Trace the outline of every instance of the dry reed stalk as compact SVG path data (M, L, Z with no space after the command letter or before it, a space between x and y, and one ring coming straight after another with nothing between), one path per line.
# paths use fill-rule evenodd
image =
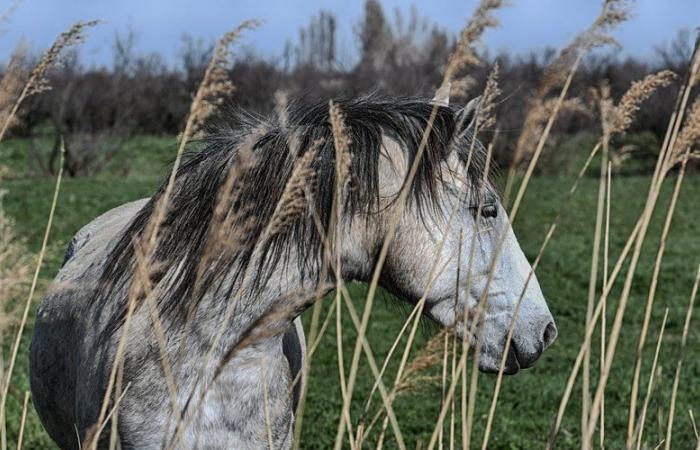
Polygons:
M442 361L447 359L447 352L443 353L443 349L442 345L448 336L449 328L443 328L429 340L414 359L407 366L396 388L396 395L403 393L413 391L420 388L420 383L425 381L436 382L437 380L436 376L421 376L428 369L436 366Z
M84 446L82 442L79 442L79 448L95 448L94 444L90 444L97 441L99 436L102 432L107 423L118 409L130 386L129 382L119 397L115 400L114 405L108 412L105 418L99 427L97 423L86 429L84 441L88 444Z
M611 199L611 183L612 163L608 160L606 191L606 203L605 224L604 239L603 262L603 286L608 285L609 255L610 217ZM600 357L600 367L604 365L605 356L606 336L607 325L606 322L606 301L602 301L601 324ZM605 397L601 403L601 414L600 437L599 443L601 449L604 449L605 437Z
M396 349L401 339L410 325L413 323L413 319L420 310L420 305L417 304L411 311L404 321L402 327L399 331L384 359L380 372L379 371L380 378L382 378ZM376 392L379 383L376 380L375 383L370 391L364 410L364 414L368 413L371 403L372 398Z
M619 123L614 129L616 133L623 133L632 121L640 103L647 98L652 93L654 89L667 84L670 80L671 76L665 73L661 73L650 77L640 85L633 85L632 92L637 92L638 94L632 95L628 92L623 98L626 100L620 104L622 110L627 112L624 115L626 120ZM569 191L569 197L575 192L579 182L586 171L593 157L601 146L601 140L597 145L593 148ZM608 101L605 104L605 109L609 115L617 112ZM561 217L561 211L551 225L548 234L551 233L558 223ZM607 130L611 129L608 125Z
M492 128L496 123L496 119L495 112L497 99L500 97L501 93L498 83L499 71L499 67L498 63L495 63L487 79L485 87L480 99L479 105L476 112L475 119L475 130Z
M218 103L223 94L230 93L232 86L227 81L225 69L229 56L229 48L233 41L239 37L243 30L257 27L257 21L246 21L234 30L226 34L220 39L190 108L185 128L181 136L174 164L165 190L156 207L147 227L148 232L143 247L147 260L152 261L152 252L155 248L160 226L164 218L182 155L189 138L203 123ZM101 424L105 417L108 402L115 384L118 370L122 359L129 328L129 323L135 308L136 299L145 293L143 287L133 283L129 289L128 304L126 317L107 387L98 419L98 429L102 428ZM88 443L90 447L97 445L100 433L96 433L93 441Z
M514 333L516 322L522 303L526 289L540 261L546 247L554 232L555 227L552 227L546 236L536 258L533 263L530 271L526 279L525 284L517 300L513 317L510 324L500 364L491 404L489 410L486 426L482 443L482 450L487 450L493 421L495 416L497 401L500 391L503 375L508 354Z
M341 259L340 254L341 244L340 239L341 233L344 195L351 163L351 159L349 151L350 139L347 132L343 115L338 105L331 100L329 104L329 117L334 143L336 171L336 181L331 228L334 237L333 241L335 260L336 300L336 335L339 377L342 398L344 403L348 397L343 353L342 322L342 305L340 300L341 288L343 282L341 272ZM346 421L346 426L348 430L348 437L351 449L355 447L351 419L348 410L342 419Z
M307 195L306 184L315 178L315 172L312 166L317 156L323 140L316 140L311 145L295 162L282 194L268 223L258 239L254 240L253 251L287 228L298 216L306 211L307 203ZM238 288L233 294L227 304L219 328L205 357L193 389L195 389L204 378L204 372L228 326L240 299L244 294L247 285L250 281L255 264L251 263L246 266ZM248 338L243 338L227 352L226 356L220 362L219 368L214 375L200 391L200 398L195 407L195 411L199 410L206 394L218 376L221 369L242 348L250 344ZM184 429L189 422L189 416L184 412L178 415L178 420L172 439L171 446L176 446ZM284 310L276 309L268 314L284 314ZM255 332L259 334L259 330L251 329L245 333L251 333ZM285 312L290 313L297 311L293 308ZM309 304L312 302L304 301L303 304ZM321 290L320 286L315 292Z
M601 140L603 150L602 154L601 167L592 260L589 285L589 292L586 316L586 328L589 324L595 299L597 282L598 262L603 216L603 208L605 193L605 170L609 152L608 148L611 137L616 134L624 134L632 123L640 107L641 103L648 99L657 89L667 86L676 76L672 71L662 71L646 77L642 80L633 83L625 93L616 107L609 96L609 87L605 85L601 87L598 95L602 129L603 133ZM587 353L584 359L583 380L582 387L583 391L582 412L581 416L582 424L582 448L591 447L583 431L587 420L590 400L589 386L590 370L590 357ZM605 305L603 305L603 319L605 312ZM601 330L604 339L604 326ZM605 400L601 399L601 408ZM606 268L603 273L608 273Z
M489 75L482 96L478 99L478 103L474 117L473 135L466 164L466 171L470 168L478 134L482 127L490 127L496 125L495 113L496 101L501 93L498 83L499 65L495 63ZM468 411L466 382L467 376L466 364L460 375L463 380L461 395L461 410L463 447L468 447L469 433ZM471 263L474 257L475 242L476 234L472 240L467 272L468 276L471 272ZM463 316L464 326L464 336L467 336L467 308L464 308ZM462 351L466 353L469 344L463 338L462 343ZM451 430L453 435L454 423L454 407L451 416ZM497 129L489 146L492 147L498 135ZM488 169L485 169L483 183L487 180ZM462 237L460 233L460 245L459 254L461 259ZM465 291L469 292L469 275ZM460 120L459 127L464 124ZM478 218L477 220L477 232L478 230ZM451 441L451 447L455 442ZM456 400L452 399L452 404Z
M232 92L233 86L228 79L226 72L226 67L230 61L230 47L241 35L243 31L257 28L260 23L255 20L247 20L234 29L224 34L218 41L212 57L206 69L203 80L200 84L190 107L185 127L181 135L174 163L166 187L159 203L152 216L153 225L146 249L154 249L160 226L168 207L169 200L174 184L176 175L186 146L190 138L200 130L206 120L221 102L223 97Z
M676 77L675 73L669 70L663 70L647 76L641 80L633 82L631 86L622 96L617 106L609 111L609 134L624 134L634 120L641 104L645 101L655 92L659 89L668 86Z
M60 59L62 54L65 49L78 45L84 41L84 34L86 30L98 24L100 21L88 21L86 22L78 22L71 26L69 30L61 34L47 51L43 55L39 62L31 72L23 88L10 108L8 113L4 114L4 121L0 126L0 141L2 141L23 101L28 97L50 89L49 83L45 76L48 70L60 63Z
M456 421L456 399L454 396L449 403L450 403L450 450L454 450L455 445ZM451 365L451 380L457 378L456 366L457 344L457 334L453 334L452 345L453 347ZM447 395L445 391L442 396L444 402Z
M379 392L385 408L397 442L397 446L402 449L405 448L404 442L400 428L391 404L388 400L389 397L376 364L376 360L365 336L362 340L362 347L375 380L375 385ZM322 236L323 249L325 253L324 259L333 265L333 260L331 256L331 245L326 236L318 214L312 208L312 215L317 231ZM359 331L360 327L360 322L348 291L345 285L341 285L342 295L355 329ZM360 449L362 446L362 423L358 429L358 435L357 444ZM310 353L313 353L320 340L321 334L312 348Z
M443 340L443 348L441 368L442 368L441 379L441 401L442 403L445 394L447 378L448 355L449 351L449 335L445 333ZM441 428L439 438L439 450L443 450L444 438L444 429Z
M594 326L597 321L602 310L602 306L606 301L628 255L631 250L640 229L642 221L640 217L636 222L634 227L627 240L622 251L619 256L612 271L609 276L609 283L604 287L600 298L591 318L591 322L585 332L587 336L585 336L578 353L566 384L560 402L555 420L552 425L546 449L552 449L556 440L564 414L574 386L575 381L582 364L584 354L589 350L586 346L586 341L590 342L590 337L594 330Z
M8 368L3 378L2 389L2 396L0 399L0 418L6 419L5 413L6 403L12 376L24 329L27 323L28 315L36 288L40 271L43 263L52 226L63 174L63 164L65 152L65 147L61 140L61 153L59 165L59 170L54 189L52 201L42 242L35 269L29 293L25 302L19 326L15 336Z
M659 334L653 360L648 382L647 389L641 413L637 424L635 428L635 434L637 437L637 442L636 449L640 450L641 447L647 411L652 392L654 385L654 376L658 377L657 368L658 358L662 342L668 315L668 308L666 308Z
M263 402L265 421L266 435L268 443L268 450L274 450L273 443L271 428L271 424L269 410L269 397L268 390L267 373L265 369L266 365L262 359L261 362L262 375L263 393Z
M655 171L656 176L651 179L650 190L641 217L640 229L637 238L615 317L611 330L609 342L606 351L605 365L601 370L601 379L596 391L589 421L586 432L590 438L594 431L600 412L601 401L613 361L616 347L632 284L650 220L660 192L661 187L673 156L680 125L683 120L690 93L690 87L694 85L700 64L700 54L697 44L687 82L685 86L681 88L682 98L676 109L675 123L670 123L669 128L674 130L669 134L666 147L661 148ZM696 43L700 43L700 37Z
M686 313L681 340L680 352L677 363L674 378L668 416L665 440L665 450L671 450L672 432L675 412L677 393L679 385L681 372L686 350L689 327L700 282L700 264L699 264L693 286L691 290L689 305ZM693 416L692 411L689 411L689 413L696 439L700 441L698 438L698 433Z
M315 181L316 173L313 165L318 155L318 150L322 144L322 140L317 140L312 143L310 148L295 162L294 167L280 199L273 214L270 222L263 233L263 242L276 235L286 230L292 224L295 219L306 211L307 207L307 202L306 189L307 185L312 185Z
M592 150L588 158L583 167L580 171L577 178L569 191L569 196L573 195L576 190L578 183L582 177L596 152L601 147L599 142ZM561 211L551 225L549 230L548 235L553 232L561 216ZM568 400L568 395L565 395L562 401L562 407ZM569 385L573 386L573 382L570 378ZM560 422L560 417L558 417L557 422ZM558 424L554 427L558 429ZM560 414L563 412L560 408ZM577 371L578 369L574 370Z
M415 176L435 120L439 105L434 105L415 156L414 162L408 171L404 185L400 192L396 203L398 207L389 221L388 227L384 242L380 250L371 279L358 334L354 348L350 371L348 379L348 402L344 402L343 409L349 410L350 403L353 395L361 348L361 342L366 332L381 271L386 258L389 246L393 240L398 222L398 218L403 214L411 183ZM451 56L440 86L447 86L453 79L457 70L472 61L470 47L473 42L481 37L486 28L495 24L490 13L502 6L502 2L498 0L482 0L478 7L474 16L462 32L455 51ZM336 436L334 450L340 450L345 432L344 421L340 420Z
M610 338L606 352L605 366L601 370L601 377L593 403L593 408L586 432L588 436L592 435L600 410L601 401L613 359L631 287L632 282L653 210L657 202L661 186L670 167L677 162L674 158L678 133L685 114L691 88L695 84L700 66L699 38L696 43L687 82L681 89L675 112L669 124L669 131L660 152L649 189L649 193L641 217L640 230L627 274L611 331ZM628 443L631 441L628 429Z
M311 363L315 349L320 341L320 338L325 332L326 321L324 321L323 326L319 328L320 315L322 307L319 297L314 304L312 311L308 337L306 359L298 376L301 379L306 381L301 383L301 388L297 410L293 412L295 416L294 431L293 450L299 450L301 441L301 435L303 419L303 413L305 409L306 400ZM329 320L334 308L330 308L328 315ZM301 381L295 380L294 384Z
M404 372L407 368L408 360L420 321L425 304L427 300L427 295L430 291L434 282L440 275L446 266L450 261L446 262L442 267L438 269L438 260L437 256L431 267L431 270L428 276L428 282L422 296L418 301L416 307L417 312L413 320L412 324L397 371L389 398L389 404L393 403L397 393L401 387L404 376ZM437 255L440 255L446 239L447 233L444 233L438 247ZM455 214L457 208L453 208L446 225L445 229L449 229ZM386 429L386 417L381 428ZM379 441L380 445L383 441L381 434Z
M689 409L688 412L689 417L694 433L696 441L700 441L700 436L698 432L698 428L697 428L692 409ZM699 270L700 272L700 267ZM697 285L697 280L696 283Z
M336 285L336 299L335 304L336 310L335 314L336 320L336 336L337 358L341 395L343 402L348 401L348 396L345 372L345 366L343 352L343 341L342 334L343 330L342 325L342 307L339 296L341 295L340 291ZM348 411L343 410L343 417L340 419L344 421L348 431L348 437L351 450L355 448L355 443L350 415Z
M443 77L442 87L455 78L458 72L469 65L477 65L481 62L474 52L472 46L480 40L486 29L498 26L500 22L493 16L494 12L504 6L504 0L481 0L466 26L462 30L457 44L454 51L450 57L448 64Z
M469 334L463 337L462 352L469 352L469 344L466 340L466 336L476 336L476 342L474 350L473 365L470 384L468 401L465 396L467 377L466 363L462 371L463 382L462 389L462 405L464 415L464 406L466 402L466 423L463 427L463 444L466 448L470 448L471 438L471 433L473 429L473 420L477 389L477 385L479 372L478 368L483 341L481 330L477 330L476 326L480 322L481 316L485 311L488 300L488 296L496 265L500 257L506 235L504 232L498 243L497 250L492 257L485 288L476 307L475 316ZM481 201L476 210L475 232L472 237L467 272L467 285L464 292L468 293L470 288L469 283L471 279L471 265L475 257L475 250L477 246L477 237L480 232L480 221L483 205ZM486 161L482 177L482 183L487 184L495 141L497 133L487 147ZM466 328L466 317L469 312L465 307L464 315L465 319L464 325Z
M24 243L17 234L15 221L6 214L3 208L2 202L5 191L0 189L0 301L2 305L0 309L0 340L2 340L4 332L17 323L16 314L19 305L11 305L9 300L20 294L27 283L33 258L29 256L29 252Z
M588 297L585 322L585 329L590 324L597 291L597 279L601 241L602 235L606 177L605 172L608 161L609 145L613 124L612 122L615 110L608 85L602 85L600 91L599 106L602 132L601 145L601 163L596 210L596 216L589 278ZM588 439L585 430L588 418L590 399L590 351L584 354L582 382L581 436L581 448L586 449L591 447L591 443ZM629 116L631 124L632 112ZM590 349L590 341L586 344Z
M518 192L514 205L519 204L518 198L524 193L525 180L529 179L528 173L534 168L550 133L553 124L563 104L572 79L585 55L594 48L605 45L616 44L615 40L607 35L608 32L629 18L627 0L605 0L600 13L591 26L575 38L555 59L548 67L532 99L523 124L523 130L518 139L509 171L504 197L504 204L509 203L517 168L522 162L529 158L525 178ZM559 86L563 86L557 100L547 100L547 96ZM553 102L550 113L543 111ZM545 122L542 117L550 117Z
M683 162L678 176L676 180L671 200L667 209L655 259L653 271L645 308L644 318L636 351L636 355L628 416L628 447L631 447L634 430L630 434L629 425L629 421L634 421L636 414L636 406L644 347L645 343L654 302L663 258L665 252L666 244L682 183L683 183L687 160L687 156Z
M280 124L282 128L287 128L289 121L288 112L288 108L289 96L287 91L283 90L277 90L274 95L274 110Z
M401 383L408 358L421 316L422 311L425 304L427 294L430 290L434 281L438 278L450 261L447 261L438 271L437 267L437 258L433 263L429 276L428 285L422 297L417 303L412 312L406 320L402 329L395 341L389 354L386 358L381 372L375 377L376 381L367 403L365 413L369 407L369 403L372 395L377 388L382 389L381 377L388 364L391 355L409 324L411 324L411 331L407 340L399 368L396 375L393 388L389 395L389 400L384 402L383 407L387 408L388 413L390 410L391 404ZM446 227L449 227L457 209L455 204L446 223ZM443 239L439 242L439 246L444 245L446 234L444 234ZM363 432L368 433L374 421ZM375 416L376 418L381 413L381 409ZM386 419L383 424L383 430L386 426ZM383 442L380 437L379 448ZM391 415L387 418L391 419Z
M20 44L14 51L4 72L4 76L0 80L0 123L9 128L13 126L16 121L16 117L12 116L11 112L18 98L21 93L29 75L26 62L27 50L25 46Z
M368 342L365 337L363 340L363 351L364 351L375 379L375 386L379 391L391 423L394 434L397 440L397 445L402 448L406 448L403 440L395 414L391 405L387 402L388 396L386 389L381 380L381 374L377 368L375 359ZM349 293L344 285L341 285L344 300L354 325L356 329L359 329L359 321ZM362 422L358 427L356 443L360 449L361 443L364 436L362 426ZM323 240L326 253L326 258L330 258L330 244L325 240ZM319 233L323 233L319 218L315 215L315 222ZM309 354L313 354L321 338L321 333L311 350ZM322 329L326 326L329 321L327 318ZM329 312L328 317L333 310L334 305Z
M635 82L628 92L623 95L623 99L617 107L612 107L609 101L603 102L601 110L605 111L608 116L617 118L620 111L624 111L625 120L617 122L618 126L604 125L610 135L613 129L616 134L624 133L633 120L641 102L649 98L654 89L667 85L671 79L671 75L661 72L645 79L641 84ZM572 370L559 406L559 410L551 431L548 446L552 446L564 413L579 367L579 358ZM592 150L569 191L569 198L575 191L579 182L596 153L602 146L602 138ZM598 307L604 309L609 289L604 287ZM562 216L560 211L551 226L556 226ZM604 272L604 286L608 286L607 281L607 262ZM581 346L588 351L590 343L585 343ZM639 225L638 221L632 234L637 233ZM627 250L631 244L631 236L626 245ZM592 328L589 324L586 328L586 335ZM590 341L590 335L584 338ZM617 267L622 262L618 259ZM593 324L597 319L593 317ZM606 123L613 122L607 119ZM607 219L609 222L609 210ZM592 314L597 317L598 313ZM627 253L626 249L623 254Z
M27 413L28 408L28 404L30 396L30 392L25 390L25 394L24 398L22 411L20 425L18 438L16 450L21 450L23 444L23 440Z
M419 353L406 368L401 377L392 390L390 394L389 400L393 402L398 396L410 393L419 389L427 384L434 384L438 382L439 377L434 375L424 375L425 371L438 365L441 359L440 354L442 342L448 333L448 329L443 329L438 333L432 337ZM383 445L389 418L385 417L379 435L377 449L381 449ZM382 412L380 409L368 429L369 430L376 419Z
M497 261L503 243L503 239L497 249L490 267L485 290L478 302L475 311L475 316L468 335L466 328L467 324L465 307L465 317L464 321L465 331L463 339L463 348L459 363L456 369L456 373L462 373L462 378L466 384L466 358L469 348L469 340L466 336L471 336L475 334L481 313L485 306L488 291L492 278L496 261ZM460 377L452 379L447 395L444 400L437 423L433 431L429 445L430 449L434 448L438 435L439 429L441 429L449 406L454 398L455 389ZM476 213L475 230L474 239L479 232L479 220L482 204L479 204ZM475 242L473 238L468 265L467 275L471 272L471 262L474 256ZM488 165L490 161L490 156L493 146L492 142L489 147L486 167L483 173L485 183L488 172ZM478 356L479 346L481 340L477 338L477 348L475 352ZM463 399L463 409L466 402ZM460 246L460 255L461 253L461 244Z
M362 345L371 370L375 379L380 380L378 387L384 408L386 408L388 418L396 439L396 445L401 449L406 448L395 413L391 404L390 398L385 386L381 381L375 359L372 353L366 338L364 338ZM359 330L361 325L351 300L348 292L344 291L343 295L346 305L356 330Z

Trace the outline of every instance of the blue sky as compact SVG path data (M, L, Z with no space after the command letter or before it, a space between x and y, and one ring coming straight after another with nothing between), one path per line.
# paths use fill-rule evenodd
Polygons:
M361 17L363 6L362 0L138 0L23 0L6 23L0 24L0 59L4 59L11 51L17 41L24 38L37 52L51 44L56 35L78 20L99 18L106 22L91 32L82 54L87 64L101 64L111 62L110 48L115 32L125 32L129 27L137 33L137 51L162 53L170 62L175 60L183 32L211 41L247 18L263 19L264 26L244 38L244 44L266 55L279 54L287 40L296 38L300 27L308 23L309 18L321 8L334 12L339 20L339 44L352 54L356 50L352 35L353 25ZM502 27L487 31L484 44L493 51L507 49L515 53L523 53L548 46L562 46L592 21L600 8L600 0L510 0L510 5L498 12ZM624 46L624 53L641 56L651 55L656 44L670 41L679 29L700 27L700 0L638 0L632 4L634 17L614 34ZM420 14L445 29L458 33L476 4L478 0L384 0L383 4L388 16L395 7L407 14L414 4ZM0 0L0 13L11 4L13 0Z

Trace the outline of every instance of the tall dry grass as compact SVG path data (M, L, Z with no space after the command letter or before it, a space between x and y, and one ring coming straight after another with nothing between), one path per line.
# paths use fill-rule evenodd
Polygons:
M7 448L6 406L18 352L46 252L61 183L63 159L63 153L61 159L61 166L57 177L41 248L37 257L31 283L27 283L29 276L26 250L20 244L21 240L17 239L13 222L5 215L1 199L5 192L0 191L0 229L2 236L0 243L0 270L3 282L0 289L0 307L9 318L4 317L0 330L0 340L8 331L8 324L15 328L10 358L6 369L4 362L0 365L2 380L2 391L0 399L0 446L3 450ZM22 104L28 97L44 92L51 88L46 75L52 68L61 63L61 57L68 48L76 46L84 40L86 31L100 22L97 21L75 23L68 31L61 34L49 49L44 53L35 67L30 71L26 64L26 50L21 46L15 51L0 83L0 143L17 121L17 114ZM15 308L16 312L7 308L7 304L17 295L17 288L24 287L26 282L29 286L27 297L23 306L20 302ZM26 393L18 437L17 448L21 448L29 394ZM6 174L7 168L0 164L0 181ZM9 15L19 2L15 2L8 12Z

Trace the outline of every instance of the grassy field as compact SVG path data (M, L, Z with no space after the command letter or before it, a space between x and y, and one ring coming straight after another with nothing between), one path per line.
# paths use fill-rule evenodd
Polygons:
M582 338L585 313L598 180L586 178L569 204L563 204L565 195L572 182L570 178L540 177L533 179L514 230L529 258L534 258L549 224L561 207L567 212L539 267L537 274L559 328L559 339L534 368L505 379L489 448L542 448ZM653 349L665 307L670 309L660 360L661 375L649 407L645 439L652 449L663 437L680 338L692 282L700 256L700 209L700 176L687 177L667 246L648 343L641 391L645 392ZM148 195L155 189L172 152L170 140L144 139L134 144L138 151L130 177L105 176L91 179L66 179L62 186L47 258L41 275L42 290L57 272L64 249L74 232L101 212L119 204ZM607 449L623 448L629 390L637 340L656 247L670 190L668 183L658 207L637 274L606 397L606 419ZM335 330L331 324L316 355L312 369L302 448L325 449L332 446L341 404L336 357ZM45 178L28 178L18 175L1 186L8 191L3 201L6 211L16 220L18 232L26 238L29 250L38 252L55 181ZM700 414L700 327L691 324L689 347L681 380L674 430L674 448L689 448L695 443L687 411L691 409ZM395 407L402 433L411 447L429 440L440 405L440 385L428 384L399 398ZM642 177L626 177L613 181L611 233L611 256L615 259L641 209L650 179ZM376 305L368 336L378 358L384 356L407 315L389 295ZM27 354L31 324L26 331L9 398L8 427L12 449L18 428L22 401L27 383ZM578 447L580 412L580 388L575 389L558 443L560 448ZM475 419L477 444L482 433L495 380L494 376L481 376ZM32 410L29 415L24 448L54 448ZM360 371L353 418L357 418L374 379L364 365ZM21 142L0 143L0 155L16 168L27 162L20 158ZM352 352L354 337L350 320L344 325L346 354ZM352 285L356 306L361 308L365 293L364 286ZM428 326L421 334L418 345L425 342L435 330ZM597 377L597 351L594 357L593 378ZM36 295L33 312L41 297ZM610 312L617 297L612 295Z

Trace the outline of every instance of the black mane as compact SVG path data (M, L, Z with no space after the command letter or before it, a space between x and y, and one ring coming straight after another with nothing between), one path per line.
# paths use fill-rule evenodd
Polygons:
M330 226L336 180L335 152L327 102L308 106L299 103L289 106L285 120L278 117L263 118L239 110L226 119L226 124L199 143L199 150L187 153L177 172L173 189L150 265L162 268L150 274L153 286L161 281L169 268L180 267L179 276L169 282L167 293L158 302L160 312L173 320L190 311L199 299L199 293L219 288L224 299L231 295L232 283L222 284L222 276L234 270L238 280L250 261L256 239L265 229L283 192L295 161L309 149L315 141L322 140L313 167L317 177L311 191L311 205L325 230ZM434 107L437 113L415 177L411 185L410 202L421 214L433 214L438 209L443 180L441 166L451 152L456 152L465 167L465 176L477 188L483 177L485 151L478 142L473 143L470 129L458 129L461 122L470 123L459 110L444 106L436 107L426 99L368 97L357 99L336 101L343 114L350 141L351 165L349 187L344 212L346 216L375 214L379 203L379 166L384 135L396 140L405 153L409 165L413 163ZM127 287L131 284L136 256L135 242L147 233L149 222L165 189L167 180L133 220L111 250L104 267L95 301L118 302L110 328L113 332L124 317ZM254 165L241 174L234 184L237 200L226 206L245 223L248 238L233 252L221 252L221 256L211 261L202 275L199 270L216 205L229 173L244 153L253 155ZM293 223L263 246L265 267L256 268L256 272L265 273L287 259L291 248L297 251L299 268L310 268L320 263L322 241L311 213L296 218ZM470 148L475 149L469 159Z

